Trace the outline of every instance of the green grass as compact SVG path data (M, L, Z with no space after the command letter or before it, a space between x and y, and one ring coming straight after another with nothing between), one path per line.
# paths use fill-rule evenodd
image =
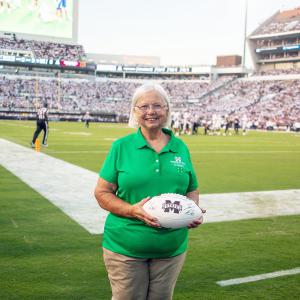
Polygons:
M100 299L103 292L108 295L109 291L107 281L104 275L104 269L100 256L100 241L99 236L94 236L89 234L44 198L2 168L0 168L1 186L0 196L1 200L0 224L1 232L0 238L1 244L0 252L1 269L0 278L1 284L0 299Z
M110 290L101 256L101 236L88 233L44 198L5 169L0 166L0 299L110 299ZM300 215L217 223L204 224L199 229L190 231L190 242L187 260L176 287L174 300L200 299L300 299L300 275L282 277L222 288L216 285L216 281L300 267ZM183 138L190 148L195 168L199 178L202 193L229 192L300 188L300 137L296 134L251 132L248 136L189 136ZM48 154L91 170L97 172L112 141L109 139L120 137L132 131L124 125L106 124L91 124L91 129L85 129L82 123L50 123L49 148L41 150ZM28 147L35 127L33 122L0 121L0 138L5 138ZM80 132L92 134L90 135L73 134Z
M300 135L294 134L278 133L252 132L245 136L202 136L183 136L182 139L189 145L195 169L199 180L201 193L216 193L288 189L300 189ZM111 124L96 124L92 123L89 129L84 128L83 123L58 123L50 122L49 147L42 150L47 154L94 171L98 172L112 141L111 139L120 137L134 131L125 125ZM28 147L35 127L35 122L23 122L1 121L0 126L0 136Z

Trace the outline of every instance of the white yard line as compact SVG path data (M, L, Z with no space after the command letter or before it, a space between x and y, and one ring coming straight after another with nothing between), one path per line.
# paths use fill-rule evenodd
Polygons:
M79 135L86 136L90 136L93 134L89 132L62 132L63 134L72 135Z
M38 153L31 149L13 143L0 138L0 164L3 166L59 208L70 217L91 233L94 234L103 232L103 227L107 212L101 209L98 205L94 197L93 193L98 177L96 173L80 167L52 157L42 153Z
M101 209L94 198L93 192L98 176L98 174L80 167L55 158L42 153L38 153L33 150L6 140L0 138L0 164L19 178L59 208L88 231L94 234L102 233L107 212ZM246 219L264 217L300 214L300 190L284 190L282 191L252 192L242 193L210 194L206 194L200 195L200 204L207 209L204 220L205 223ZM103 153L101 150L94 153Z
M217 222L265 217L300 214L300 190L278 190L274 191L250 192L236 193L214 194L200 194L200 205L207 209L207 212L204 216L206 222Z
M287 270L283 270L274 272L257 275L238 278L227 280L218 281L217 284L223 287L233 285L237 285L239 284L253 282L277 277L293 275L300 274L300 267L296 268Z

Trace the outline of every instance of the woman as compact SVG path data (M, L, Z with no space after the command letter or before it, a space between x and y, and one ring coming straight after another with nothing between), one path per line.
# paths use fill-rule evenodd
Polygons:
M100 206L110 212L106 221L103 238L103 256L111 286L114 300L166 300L171 299L177 278L184 262L188 238L188 228L174 229L161 228L157 220L143 210L143 206L151 197L164 193L176 193L185 195L198 203L197 181L188 150L185 144L173 135L171 131L164 128L170 125L170 104L168 96L161 86L154 84L147 84L138 88L133 95L129 125L138 128L137 132L124 137L114 142L100 172L100 176L95 191L95 196ZM198 220L189 225L189 229L196 227L202 223Z

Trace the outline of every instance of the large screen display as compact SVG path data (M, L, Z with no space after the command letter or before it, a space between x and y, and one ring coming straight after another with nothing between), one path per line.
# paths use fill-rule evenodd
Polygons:
M0 9L0 31L5 32L10 32L34 35L49 36L59 38L73 39L73 13L74 5L73 0L3 0Z

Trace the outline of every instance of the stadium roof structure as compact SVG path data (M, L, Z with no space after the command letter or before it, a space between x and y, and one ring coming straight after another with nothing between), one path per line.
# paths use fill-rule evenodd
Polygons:
M264 38L268 37L279 36L290 35L296 33L300 33L300 7L285 11L278 11L264 22L250 34L249 38L253 39L258 38Z
M247 37L251 56L254 64L255 69L260 71L277 70L300 69L300 7L294 9L283 11L278 11L266 20Z

